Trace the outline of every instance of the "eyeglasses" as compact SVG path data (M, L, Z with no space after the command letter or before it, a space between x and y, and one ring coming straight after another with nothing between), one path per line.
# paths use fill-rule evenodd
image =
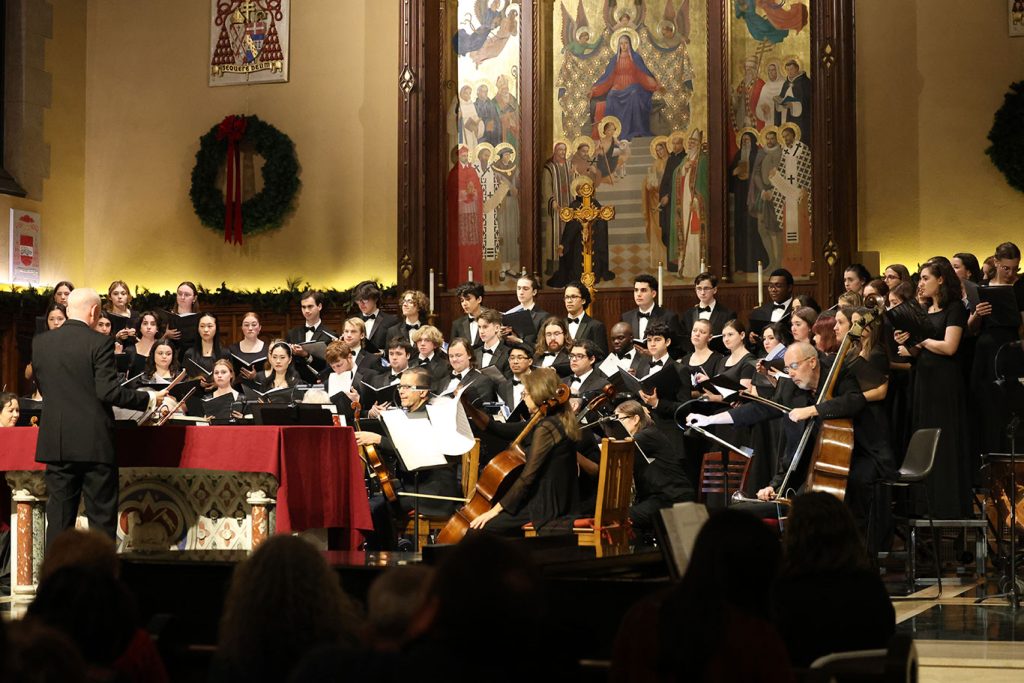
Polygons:
M708 286L697 286L696 285L695 290L699 292L711 291L716 288Z
M399 384L398 387L399 390L409 390L424 391L429 390L429 387L414 385L403 384Z
M884 275L884 280L888 281L891 280L899 280L901 279L899 275L893 274L886 274L888 275Z
M787 367L792 370L796 370L802 362L815 358L814 356L810 356L801 359L797 361L787 364L786 368Z
M581 360L589 357L585 354L569 354L569 358L572 360Z
M568 294L564 295L564 300L569 300L582 299L582 296L578 294Z
M413 304L416 302L412 299L404 299L400 302L403 304Z

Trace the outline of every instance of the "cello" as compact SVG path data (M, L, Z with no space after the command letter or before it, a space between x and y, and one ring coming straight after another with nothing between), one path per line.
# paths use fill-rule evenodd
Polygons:
M394 478L372 444L361 447L365 455L365 461L371 471L372 475L378 482L381 491L389 503L397 502L398 498L393 482ZM351 404L356 431L361 431L359 416L361 406L358 401L352 401Z
M848 418L822 419L809 466L805 486L808 491L825 491L844 501L854 444L853 421ZM862 320L853 324L843 339L833 364L822 386L815 404L817 406L832 399L834 390L847 356L855 342L859 342L862 332L874 322L876 315L870 311L862 314ZM811 419L805 428L789 469L780 487L776 501L789 505L789 500L782 497L790 477L796 469L815 423Z
M551 408L567 403L571 393L567 385L559 384L555 395L539 406L524 428L506 449L490 460L479 476L474 493L463 507L455 512L438 535L436 542L440 544L452 544L461 541L468 531L473 520L491 509L512 485L518 477L526 463L525 453L519 445Z

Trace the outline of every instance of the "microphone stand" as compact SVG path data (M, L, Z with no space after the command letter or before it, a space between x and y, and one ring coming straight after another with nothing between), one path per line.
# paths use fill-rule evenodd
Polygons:
M731 497L729 491L729 465L732 452L736 452L748 458L753 458L753 450L747 447L742 447L736 446L712 433L698 426L690 425L689 429L720 445L724 448L723 460L724 470L723 482L725 502L726 507L730 506Z

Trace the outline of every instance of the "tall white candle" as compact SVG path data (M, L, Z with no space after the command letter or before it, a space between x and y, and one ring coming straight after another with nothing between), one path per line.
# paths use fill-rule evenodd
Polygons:
M663 280L663 273L664 269L663 262L659 261L658 266L658 305L659 307L663 306L663 293L664 289Z
M700 262L700 266L699 271L700 273L706 272L706 265L704 259L702 258Z
M470 265L467 270L467 281L473 281L473 269Z
M435 276L434 269L430 267L429 272L429 312L434 312L434 298L435 280Z
M761 260L758 260L757 267L758 302L758 306L763 305L763 265Z

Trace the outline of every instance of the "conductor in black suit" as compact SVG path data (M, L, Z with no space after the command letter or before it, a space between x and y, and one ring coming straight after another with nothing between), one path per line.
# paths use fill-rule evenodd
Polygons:
M641 274L634 278L633 296L638 308L624 312L621 317L622 321L628 323L638 339L646 339L646 329L649 324L657 322L664 322L668 327L673 338L679 340L682 336L679 318L675 312L661 307L656 303L658 294L658 280L650 274ZM679 358L682 354L682 350L673 349L673 356Z
M289 330L285 338L291 345L294 365L301 378L308 383L316 383L317 374L328 367L325 361L312 356L301 346L302 343L319 341L328 344L339 336L325 327L321 318L323 303L323 295L318 291L306 290L300 297L300 306L304 321L304 325L298 326Z
M676 338L681 342L677 345L687 353L692 353L694 349L690 340L694 324L699 319L704 319L709 321L712 336L721 335L725 324L736 317L735 313L725 307L716 299L718 279L715 275L709 272L702 272L695 279L694 284L698 301L697 305L685 311L682 315L681 321L682 327L682 335Z
M364 281L356 286L354 293L354 298L358 307L366 329L366 338L371 348L384 350L387 346L388 336L388 330L399 322L398 317L380 310L382 293L374 281Z
M91 329L100 312L100 300L94 289L78 288L70 294L67 304L68 321L61 327L36 336L33 342L33 370L44 399L35 460L46 465L45 479L49 495L46 508L47 525L46 540L47 546L61 532L74 526L80 500L84 493L86 514L90 527L115 538L118 497L118 474L113 441L113 406L136 410L149 410L165 397L166 391L155 394L123 388L117 379L112 338Z

